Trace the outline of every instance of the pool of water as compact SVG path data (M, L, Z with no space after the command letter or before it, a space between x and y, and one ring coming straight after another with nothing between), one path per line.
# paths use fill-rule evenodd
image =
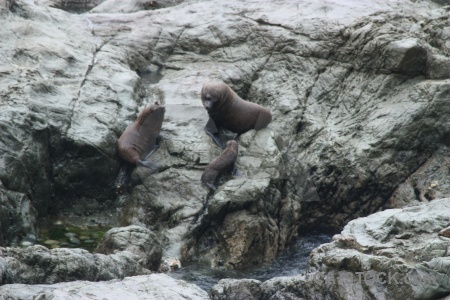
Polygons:
M320 245L331 241L331 235L323 234L310 234L301 236L269 265L240 271L232 270L225 271L219 270L213 270L205 266L192 263L184 263L180 269L168 274L172 277L190 282L195 284L209 293L212 286L216 284L219 280L226 278L243 279L243 278L254 279L265 281L274 277L285 276L292 276L304 273L306 269L309 255L312 250Z
M36 242L50 248L57 248L61 247L68 248L82 248L91 252L95 250L99 242L102 238L105 232L109 229L98 225L77 227L60 224L55 224L48 227L41 227L39 236Z

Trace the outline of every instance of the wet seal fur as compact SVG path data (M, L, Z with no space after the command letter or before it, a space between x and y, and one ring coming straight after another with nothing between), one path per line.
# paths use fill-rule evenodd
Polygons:
M219 136L219 132L220 128L224 128L234 133L241 134L246 132L252 129L259 130L266 127L272 121L272 115L268 109L260 105L241 99L227 84L212 82L204 84L201 93L202 102L209 115L209 119L205 127L206 133L223 149L225 147Z
M165 110L164 106L160 106L156 101L154 104L148 106L142 110L135 122L128 126L118 140L118 153L121 158L130 163L146 167L153 170L157 169L157 165L147 159L158 149L156 141L161 129L164 118Z
M238 152L238 144L235 140L231 140L226 143L226 148L221 154L221 155L212 160L206 167L201 177L202 183L213 190L217 189L214 184L218 178L222 175L227 172L232 172L234 169L234 165L237 158Z

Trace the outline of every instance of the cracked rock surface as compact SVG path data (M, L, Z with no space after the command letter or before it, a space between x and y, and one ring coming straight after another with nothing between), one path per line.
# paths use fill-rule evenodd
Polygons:
M137 225L148 228L161 240L165 255L207 263L213 268L237 269L270 261L295 238L299 229L339 230L350 220L373 213L386 207L399 207L449 196L448 181L448 148L450 144L450 107L447 102L450 91L450 25L447 8L433 1L256 1L160 1L162 8L149 6L147 1L131 1L119 9L114 1L105 1L85 14L71 14L55 1L2 0L0 6L0 113L0 189L23 196L32 207L25 213L14 213L15 228L9 229L7 220L0 214L2 244L7 245L12 233L24 234L35 231L35 219L81 207L80 215L119 210L120 219L112 221L122 226ZM250 131L240 136L237 167L243 175L223 177L216 192L211 194L201 187L200 179L203 169L220 151L203 131L208 116L200 101L201 84L211 79L225 81L243 98L263 105L271 110L274 119L268 127L257 132ZM125 165L117 156L116 140L147 104L156 101L166 106L166 111L158 149L151 157L161 168L155 173Z
M450 221L450 198L443 198L425 204L398 209L390 209L348 222L341 233L333 237L333 242L319 246L311 253L306 274L290 277L277 277L264 282L252 280L223 279L213 287L210 294L212 299L354 299L439 299L450 294L449 272L450 268L449 244L450 238L440 237L439 232L445 229Z
M93 254L83 249L56 248L51 250L41 245L35 245L24 248L0 248L1 253L0 258L0 266L1 284L22 283L33 284L46 283L50 284L60 282L80 280L84 280L95 281L117 279L140 274L149 274L150 270L146 269L140 256L128 251L121 251L110 255L98 254Z
M102 282L98 282L80 281L47 285L42 284L38 285L13 284L0 287L1 296L7 298L11 297L15 299L36 299L34 298L44 299L105 299L105 297L115 297L115 299L166 299L171 300L182 299L203 300L208 299L207 293L198 287L170 277L164 274L151 274L138 276L128 277L122 280L114 280Z

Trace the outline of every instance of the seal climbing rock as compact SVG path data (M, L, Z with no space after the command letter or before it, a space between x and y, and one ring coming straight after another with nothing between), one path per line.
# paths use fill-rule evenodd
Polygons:
M157 165L147 159L157 150L156 140L160 132L164 118L165 110L164 106L160 106L156 101L155 103L143 109L134 123L127 127L121 136L118 141L118 153L121 158L130 163L149 168L153 170L157 169Z
M222 148L226 148L220 139L219 130L222 127L237 134L241 134L253 129L259 130L267 126L272 121L272 115L268 109L257 104L241 99L226 83L210 83L204 84L201 93L202 102L210 117L205 127L206 133Z
M203 184L214 190L218 189L214 185L215 181L223 174L227 172L231 172L233 170L235 162L237 158L238 150L238 144L235 140L231 140L226 143L226 148L219 157L217 157L210 162L206 167L202 175L201 180Z

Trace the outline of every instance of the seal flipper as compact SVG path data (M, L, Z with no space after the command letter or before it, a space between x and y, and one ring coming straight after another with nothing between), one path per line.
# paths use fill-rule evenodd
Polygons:
M216 188L213 184L209 183L205 183L209 188L215 191L217 190L217 186Z
M205 126L205 131L213 140L220 148L225 149L226 145L222 142L220 138L219 131L213 120L210 117L206 125Z
M147 160L158 148L159 150L159 145L155 144L153 148L146 156L144 159L145 160Z
M138 166L142 166L154 171L158 170L158 166L156 164L149 160L140 160L135 164Z
M137 161L136 165L146 167L152 170L158 170L158 166L150 160L149 159L152 154L159 148L159 145L154 145L153 149L148 153L146 157L142 160Z

